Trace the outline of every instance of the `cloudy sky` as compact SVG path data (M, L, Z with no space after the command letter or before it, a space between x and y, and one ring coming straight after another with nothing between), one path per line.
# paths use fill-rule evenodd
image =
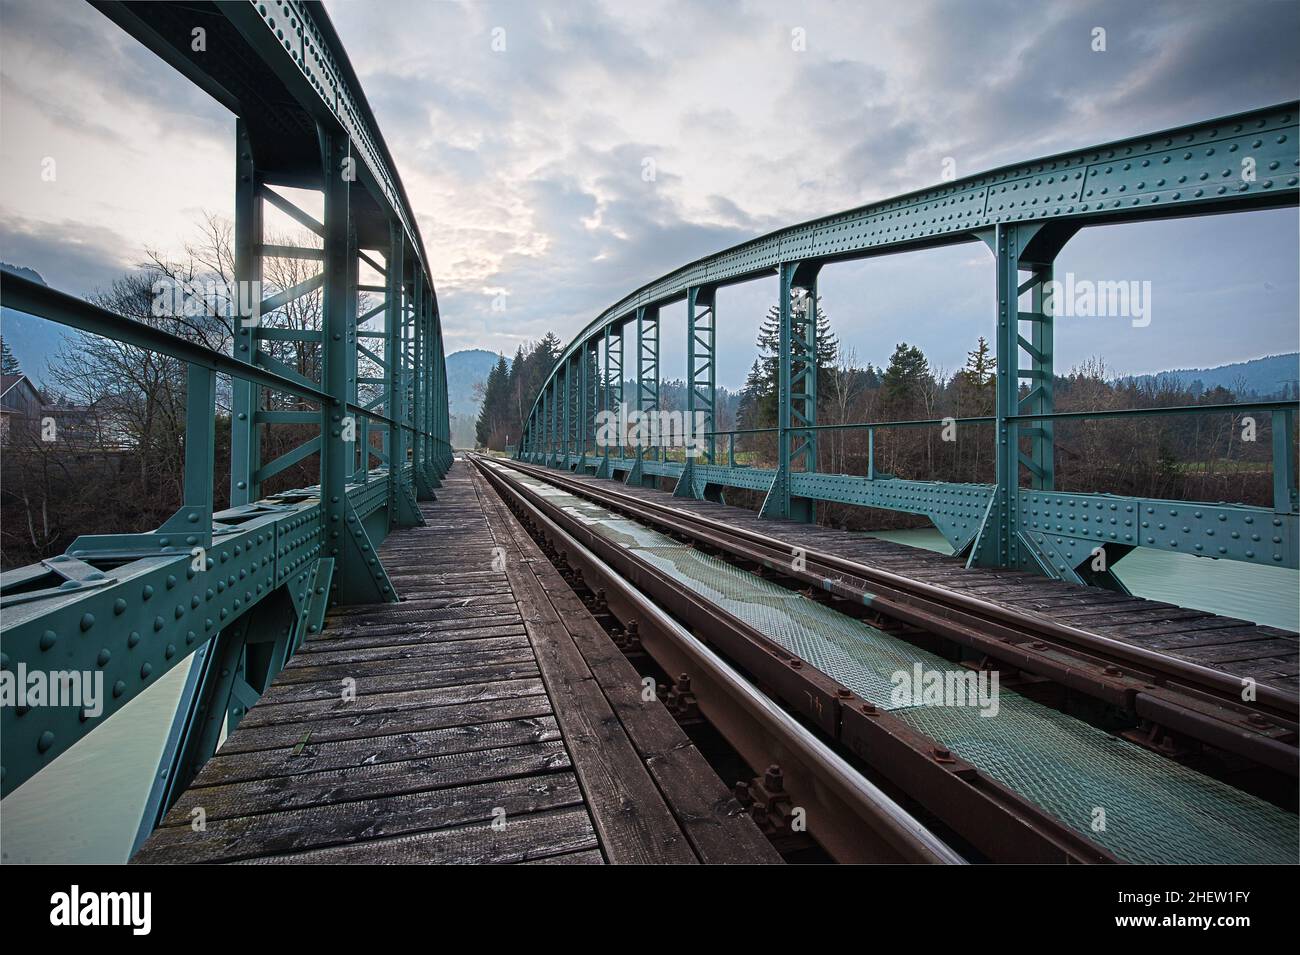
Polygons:
M936 183L949 156L963 177L997 165L1292 99L1300 89L1300 5L1289 2L964 2L745 3L541 1L530 3L333 0L326 5L356 68L413 203L433 263L450 351L474 346L507 352L551 329L565 339L624 293L681 263L777 227ZM234 118L81 0L0 0L0 259L37 269L52 285L84 295L142 259L146 248L179 250L205 211L232 215ZM1072 240L1057 265L1082 277L1152 281L1152 323L1143 329L1122 320L1075 319L1058 326L1058 370L1098 355L1117 373L1212 365L1297 349L1297 212L1289 210L1090 230ZM823 303L839 336L861 361L884 362L897 342L915 343L950 373L993 324L993 260L983 245L970 245L830 267L822 274ZM774 278L720 292L720 384L737 385L752 359L754 329L776 294ZM685 365L684 305L666 314L664 375L681 376ZM1106 29L1106 51L1092 51L1094 27ZM47 156L58 164L54 183L40 177Z

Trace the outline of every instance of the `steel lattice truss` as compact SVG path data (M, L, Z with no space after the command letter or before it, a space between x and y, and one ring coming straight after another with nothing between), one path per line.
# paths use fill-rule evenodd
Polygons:
M653 485L659 477L677 479L677 496L718 497L726 487L764 493L763 515L811 521L819 500L924 514L972 564L1025 568L1061 579L1123 589L1111 571L1091 569L1100 550L1107 567L1137 546L1278 566L1297 568L1299 515L1294 452L1295 401L1126 411L1056 414L1050 293L1053 261L1070 237L1086 226L1294 206L1300 201L1297 103L1293 102L1007 167L776 231L684 266L629 294L594 320L566 347L529 418L516 454L522 459ZM879 422L831 426L817 424L816 313L818 273L828 263L973 241L984 242L993 253L996 275L996 415L960 421L994 425L998 467L993 485L904 480L876 474L872 449L865 476L817 472L817 435L835 426L866 430L871 450L877 429L941 425L942 421ZM1204 414L1227 409L1269 417L1273 439L1274 507L1145 499L1102 493L1054 491L1054 426L1059 420L1165 414ZM573 455L546 425L545 410L566 401L570 379L560 372L592 343L635 335L635 409L659 409L659 312L666 304L687 301L688 411L704 411L710 422L705 453L679 461L666 461L660 450L605 445L596 461ZM713 422L716 289L767 275L778 276L780 321L775 468L736 467L735 431L719 432ZM728 443L725 465L719 459L718 439Z
M234 312L234 355L224 355L7 273L2 281L6 306L188 362L184 506L154 533L80 536L63 555L2 576L4 667L102 673L107 691L103 716L87 719L78 707L4 708L0 713L4 743L3 791L6 795L192 653L193 661L140 830L147 833L308 634L320 628L328 604L397 600L376 548L392 527L422 523L416 500L432 498L452 459L440 314L422 242L393 162L333 27L319 4L298 2L161 4L97 3L96 7L238 116L236 144L235 282L259 293ZM213 514L215 375L232 379L230 509ZM288 467L315 456L319 461L319 484L267 497L262 485ZM295 246L270 244L262 223L268 205L291 218L311 240ZM263 431L290 424L311 435L273 460L261 460ZM270 259L306 262L307 279L269 293L263 282ZM284 188L317 191L323 198L322 222L285 196ZM320 301L312 322L285 323L285 310L313 296ZM191 28L199 21L207 32L205 52L191 50ZM307 349L317 358L310 366L293 361ZM362 283L363 267L381 281Z

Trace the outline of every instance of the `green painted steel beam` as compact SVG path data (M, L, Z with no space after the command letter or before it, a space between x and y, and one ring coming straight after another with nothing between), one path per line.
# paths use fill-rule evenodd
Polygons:
M824 263L975 240L980 232L1004 225L1060 220L1075 229L1093 225L1296 205L1300 197L1294 146L1300 133L1300 102L1287 103L1015 164L778 230L687 264L635 290L602 313L572 340L561 357L566 357L609 324L625 321L642 308L657 307L685 298L691 287L730 284L771 275L790 262ZM1250 182L1241 176L1241 159L1253 157L1258 175Z
M334 397L316 387L238 360L162 330L125 317L76 297L4 270L0 270L0 292L6 308L49 320L91 334L162 354L230 376L251 381L263 387L332 405L339 403Z

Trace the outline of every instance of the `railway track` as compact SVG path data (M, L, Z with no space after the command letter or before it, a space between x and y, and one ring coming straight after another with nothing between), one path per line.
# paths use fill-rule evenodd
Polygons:
M1241 700L1241 682L1215 671L821 552L793 549L776 538L519 462L474 458L474 463L533 531L576 566L622 625L637 627L647 650L668 673L688 673L703 711L716 688L701 684L700 650L713 650L827 742L973 858L1009 861L1247 861L1264 857L1295 861L1293 814L1031 699L1035 684L1052 681L1139 719L1152 719L1277 774L1295 773L1295 697L1272 687L1258 686L1255 700ZM878 616L913 627L923 638L940 637L967 649L980 670L1000 669L1018 677L1002 695L1005 718L987 722L949 707L892 706L878 679L892 665L955 666L860 619ZM720 570L703 552L725 556L730 575L738 564L806 589L798 604L783 603L775 583L747 574L699 583ZM828 848L852 825L809 811L809 830ZM695 635L694 653L684 652L682 636L664 628L664 608ZM745 605L718 598L722 590L762 585ZM819 645L797 643L850 624L864 628L849 638L837 631ZM761 744L736 745L753 765L763 765ZM632 543L636 526L666 537ZM794 615L792 622L769 617L778 604ZM1126 831L1119 836L1105 824L1108 811ZM729 740L740 734L707 715ZM781 641L769 634L801 630L804 635ZM1204 832L1206 818L1231 837ZM762 606L769 616L756 620L749 605ZM788 768L787 786L801 774Z

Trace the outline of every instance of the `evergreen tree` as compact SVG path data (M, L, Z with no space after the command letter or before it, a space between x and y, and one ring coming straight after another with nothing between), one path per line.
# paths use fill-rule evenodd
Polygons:
M964 370L973 385L982 386L991 383L995 375L996 365L988 343L984 336L979 336L976 349L968 353L968 359Z
M986 338L980 336L975 351L968 352L968 359L964 368L954 376L960 413L983 415L991 414L995 405L994 384L996 376L996 363Z
M751 371L744 391L754 393L753 410L750 415L754 422L746 427L763 427L772 425L776 420L779 367L780 320L779 306L772 305L760 325L756 343L761 355ZM817 311L816 346L816 360L819 379L824 377L834 367L838 354L838 339L831 329L828 318L820 306ZM800 314L807 308L807 299L795 303L796 312Z
M476 425L476 443L482 447L490 447L503 420L503 413L508 403L509 371L504 355L499 355L497 364L492 368L484 385L480 412Z
M746 381L739 394L737 410L737 428L743 430L764 427L760 405L765 385L763 368L759 359L755 359L748 374Z
M12 352L7 342L0 338L0 374L17 376L23 374L20 365L16 357Z
M896 411L906 412L917 404L921 396L923 386L930 373L927 358L918 347L899 342L884 374L882 386L885 398Z

